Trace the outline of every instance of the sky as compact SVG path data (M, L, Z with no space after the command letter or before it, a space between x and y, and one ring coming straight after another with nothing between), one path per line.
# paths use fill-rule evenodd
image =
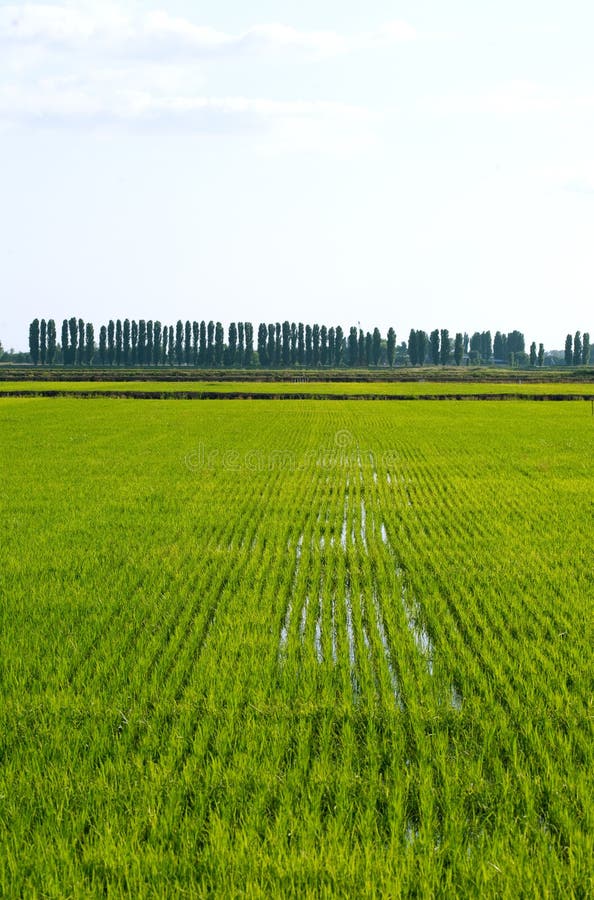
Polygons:
M0 341L5 348L26 349L29 322L35 317L81 317L98 327L112 318L273 322L286 320L396 330L399 343L414 328L457 331L518 330L547 349L562 348L567 332L594 330L594 7L590 0L501 0L490 4L459 0L293 0L193 0L20 3L0 1Z

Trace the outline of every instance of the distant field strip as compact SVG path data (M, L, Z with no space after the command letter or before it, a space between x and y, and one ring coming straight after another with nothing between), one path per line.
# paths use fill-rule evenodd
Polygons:
M594 570L592 562L594 423L588 404L547 402L379 403L322 400L181 402L5 398L0 403L0 469L3 473L0 578L0 891L1 897L189 896L585 898L593 895L594 822Z
M202 382L114 381L59 381L53 382L31 381L13 382L0 380L0 395L13 396L59 396L67 394L90 398L104 394L143 398L147 395L163 396L170 395L186 399L193 396L215 399L219 396L267 396L366 397L461 397L518 395L526 398L541 397L586 399L594 397L594 382L574 383L533 383L519 379L513 383L449 382L313 382L286 382L206 381Z

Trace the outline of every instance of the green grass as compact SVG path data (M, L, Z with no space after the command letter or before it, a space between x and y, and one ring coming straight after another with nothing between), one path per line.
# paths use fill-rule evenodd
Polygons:
M404 382L337 382L291 381L287 382L197 381L169 382L149 381L8 381L0 382L0 393L8 391L30 392L52 390L63 392L83 392L87 391L110 392L137 391L164 394L178 392L218 392L224 394L247 394L270 393L317 395L346 394L354 396L371 394L382 395L403 395L410 396L439 395L530 394L535 395L558 394L584 394L594 397L594 382L561 383L557 382L535 383L518 378L511 382L442 382L426 381Z
M585 898L592 895L594 846L592 493L594 422L584 403L371 404L344 402L183 402L5 398L0 404L0 468L3 474L0 578L0 895L10 897L328 896Z

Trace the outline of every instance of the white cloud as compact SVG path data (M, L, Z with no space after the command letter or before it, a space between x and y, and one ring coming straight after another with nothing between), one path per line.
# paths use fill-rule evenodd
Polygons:
M321 56L325 56L390 45L412 40L417 37L414 27L399 21L384 24L373 32L350 35L341 35L331 31L303 31L280 24L258 24L239 34L230 34L171 15L164 11L154 11L133 17L125 15L112 7L98 7L86 11L63 5L22 4L0 8L0 45L35 45L49 52L76 51L103 56L147 57L175 61L181 54L196 58L226 54L283 52L294 51Z
M206 95L202 63L204 59L244 56L296 53L316 58L412 40L415 31L403 23L391 23L369 33L347 36L328 31L303 31L280 24L257 25L240 34L230 34L158 11L132 17L106 2L103 6L21 4L0 7L0 128L58 128L101 133L161 131L167 133L256 135L264 152L319 149L343 155L374 144L373 117L362 108L330 102L279 102L256 97Z

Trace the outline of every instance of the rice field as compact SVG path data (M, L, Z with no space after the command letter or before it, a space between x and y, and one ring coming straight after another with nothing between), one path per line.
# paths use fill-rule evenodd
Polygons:
M279 394L314 395L318 396L335 395L417 396L516 395L528 394L533 396L564 395L589 397L594 398L594 381L558 382L536 382L519 377L506 382L472 381L463 382L422 380L414 381L334 381L324 382L296 377L292 380L276 381L219 381L215 379L191 381L126 380L118 381L44 381L40 380L0 381L0 394L20 392L33 394L42 391L53 391L67 394L82 392L104 393L142 392L159 395L191 392L239 395Z
M203 896L588 898L594 891L594 697L592 524L594 520L594 420L585 402L390 404L324 401L190 402L6 398L0 401L0 469L3 474L0 562L0 895L8 897L156 897Z

